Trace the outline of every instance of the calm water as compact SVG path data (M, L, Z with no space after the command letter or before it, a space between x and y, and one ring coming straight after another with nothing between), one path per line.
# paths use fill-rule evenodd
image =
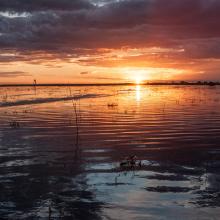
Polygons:
M0 213L1 219L33 219L52 218L89 220L98 219L145 219L200 219L220 219L220 87L186 86L179 87L165 86L146 86L100 87L43 87L35 89L26 87L0 88ZM125 157L135 155L145 164L140 168L129 170L120 169L119 164ZM21 128L11 128L10 123L14 121L19 122ZM78 99L71 100L73 96Z

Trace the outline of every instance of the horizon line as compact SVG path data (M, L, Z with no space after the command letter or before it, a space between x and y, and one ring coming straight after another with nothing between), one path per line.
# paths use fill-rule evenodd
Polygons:
M192 82L184 81L173 81L171 82L163 81L161 82L152 82L138 83L140 84L134 83L128 83L130 82L124 83L41 83L37 84L29 83L14 83L0 84L0 87L10 87L26 86L31 87L31 86L35 87L46 86L115 86L136 85L220 85L220 81L196 81Z

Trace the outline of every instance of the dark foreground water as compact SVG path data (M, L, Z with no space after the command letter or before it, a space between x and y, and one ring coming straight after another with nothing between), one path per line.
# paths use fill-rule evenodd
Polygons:
M35 89L26 87L8 88L0 88L0 219L76 219L89 220L104 219L125 220L167 219L171 220L190 219L220 219L220 87L186 86L179 87L159 86L100 87L43 87ZM120 169L119 164L125 157L135 154L144 165L140 168L130 169ZM13 127L12 122L19 122L20 128ZM73 96L78 99L71 100Z

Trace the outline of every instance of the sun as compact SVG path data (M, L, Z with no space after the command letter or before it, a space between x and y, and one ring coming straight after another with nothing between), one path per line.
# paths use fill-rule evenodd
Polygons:
M142 84L143 80L143 78L139 75L135 77L135 83L138 85Z
M149 72L148 69L132 68L124 68L123 71L125 75L126 73L126 78L131 82L132 82L137 85L145 84L144 83L145 80L148 80L149 76Z
M137 71L137 73L136 71L134 75L133 73L133 79L136 85L144 84L142 83L144 82L146 75L146 73L144 73L141 71Z

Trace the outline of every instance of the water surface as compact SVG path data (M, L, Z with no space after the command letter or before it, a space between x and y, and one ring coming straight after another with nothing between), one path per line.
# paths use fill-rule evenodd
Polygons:
M60 217L64 219L201 219L218 219L220 215L220 87L190 86L97 86L93 87L39 87L35 89L31 87L12 87L0 88L0 214L2 219L40 219L44 217L54 219ZM145 166L132 170L120 169L119 164L124 158L131 155L136 155ZM15 128L9 125L14 121L19 122L20 128Z

